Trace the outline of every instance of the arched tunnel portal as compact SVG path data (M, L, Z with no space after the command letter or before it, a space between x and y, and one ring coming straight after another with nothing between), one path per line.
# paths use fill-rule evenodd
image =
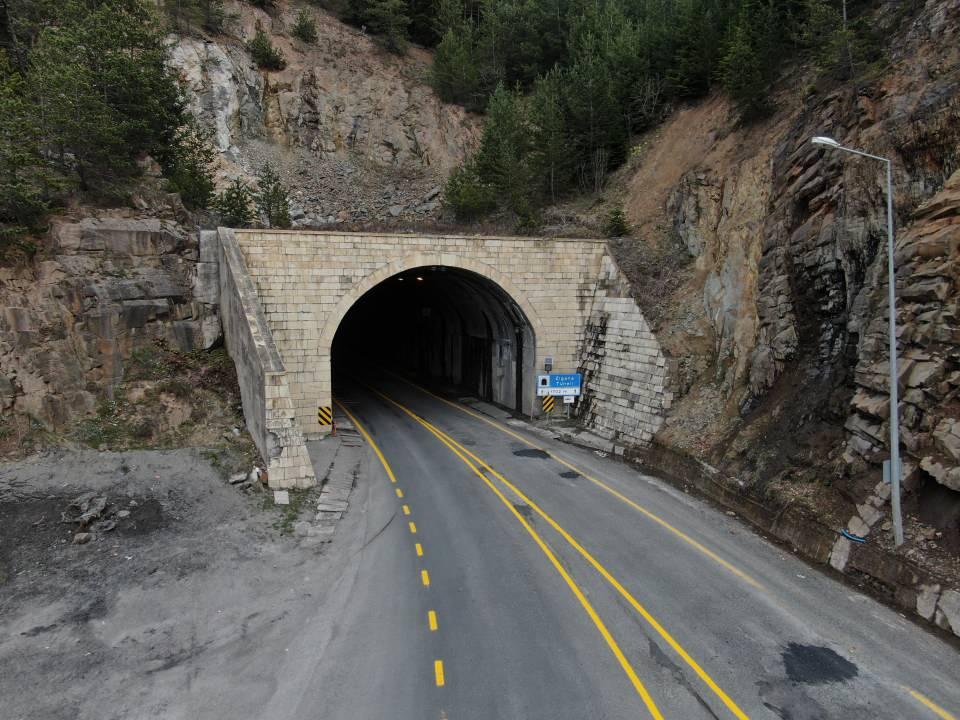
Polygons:
M532 324L516 300L501 286L489 278L467 269L442 265L412 267L384 279L356 300L340 321L333 342L332 357L334 381L365 366L373 366L406 374L433 385L438 385L519 411L531 413L536 352L536 335Z

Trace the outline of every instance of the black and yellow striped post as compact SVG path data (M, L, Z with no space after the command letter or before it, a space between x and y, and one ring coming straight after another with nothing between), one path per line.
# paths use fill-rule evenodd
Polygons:
M333 418L332 407L326 406L318 406L318 421L321 426L329 426L333 424Z
M548 414L553 412L555 405L555 398L552 396L544 396L542 402L543 412Z

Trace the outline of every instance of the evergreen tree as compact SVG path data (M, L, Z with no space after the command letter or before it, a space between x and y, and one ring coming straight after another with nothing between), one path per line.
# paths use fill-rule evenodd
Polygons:
M0 49L0 252L7 245L18 242L19 237L37 224L45 212L56 182L54 176L46 168L46 164L40 149L38 131L33 119L23 78L13 67L5 53Z
M254 197L259 213L267 219L268 227L289 228L291 224L289 212L289 200L287 192L278 174L268 162L258 171L258 189Z
M407 49L408 41L407 32L411 22L407 12L407 3L403 0L367 0L366 7L365 19L371 30L380 36L385 47L392 52L403 53Z
M486 106L488 98L488 90L482 74L481 62L478 56L472 31L467 27L448 30L436 49L431 74L431 83L442 100L449 102L456 102L473 111L483 110Z
M297 38L306 43L314 43L317 39L316 23L311 15L308 11L301 9L298 14L294 25L291 32Z
M117 180L135 172L134 157L148 151L163 162L175 145L177 129L183 124L184 110L176 80L167 68L162 33L153 15L136 0L106 1L90 12L82 2L68 2L63 6L60 25L42 30L32 51L25 84L38 112L36 120L44 152L64 174L76 173L80 189L111 193L117 190Z
M190 209L207 209L213 200L214 184L211 168L217 154L211 140L212 132L208 129L200 126L191 117L178 131L174 144L174 148L167 159L165 170L171 191L179 193L186 207Z
M547 197L551 202L556 202L560 191L567 186L570 167L569 158L569 137L567 133L563 111L563 75L559 69L554 69L538 81L531 97L531 110L533 158L532 162Z
M495 189L508 208L522 218L529 216L533 208L536 184L532 164L532 129L529 123L525 98L517 91L509 91L501 82L491 97L487 112L487 118L480 146L474 159L479 177Z
M221 220L227 227L240 228L249 227L252 223L254 218L253 195L248 185L239 178L236 178L227 189L218 195L214 204L221 215Z
M274 47L268 35L262 29L257 28L254 38L248 42L247 46L250 53L259 68L267 70L276 71L283 70L286 66L286 61L282 51Z

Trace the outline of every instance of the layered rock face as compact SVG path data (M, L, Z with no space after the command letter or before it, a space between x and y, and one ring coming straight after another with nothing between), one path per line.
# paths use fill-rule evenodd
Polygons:
M265 161L276 165L292 191L295 223L302 227L363 220L428 219L439 211L439 186L477 141L479 124L459 107L442 104L425 82L430 60L428 53L414 49L401 59L378 48L373 38L313 8L306 8L317 21L318 40L310 44L294 39L289 33L301 8L288 8L284 2L269 14L246 3L228 1L226 10L235 19L228 24L226 34L212 38L179 37L173 47L171 61L188 89L191 108L202 124L213 130L215 143L222 155L221 177L252 176ZM279 72L264 72L256 67L245 46L259 28L268 34L275 47L283 52L288 65Z
M26 267L0 268L0 404L4 413L13 412L33 417L54 428L62 428L75 419L93 411L99 398L109 396L123 377L125 364L133 351L162 339L170 349L185 351L211 347L220 337L220 323L210 290L217 285L211 273L216 264L199 263L197 239L172 222L155 219L94 218L77 221L58 219L51 229L52 248L42 259Z
M960 322L960 293L960 172L956 172L941 191L914 213L911 227L897 239L895 258L897 269L898 372L901 409L901 436L906 456L905 477L907 490L915 488L926 476L949 489L960 492ZM876 285L855 372L856 388L846 426L850 433L848 448L850 455L870 460L888 448L889 378L886 282Z
M748 127L737 126L732 108L720 97L680 111L666 123L627 178L625 206L641 240L666 246L689 257L689 270L680 276L654 331L669 356L676 400L656 442L713 464L739 488L775 506L803 505L826 528L843 528L881 548L891 549L889 489L881 484L880 463L888 457L886 181L883 163L811 145L811 137L821 135L893 160L902 434L901 449L906 465L907 545L897 555L950 584L960 582L960 426L957 283L960 219L960 1L930 0L904 23L895 3L881 8L876 22L891 29L889 65L878 79L838 85L831 92L814 91L815 71L798 68L776 99L779 110L768 120ZM834 564L842 569L848 556L838 547ZM644 275L633 277L642 302Z

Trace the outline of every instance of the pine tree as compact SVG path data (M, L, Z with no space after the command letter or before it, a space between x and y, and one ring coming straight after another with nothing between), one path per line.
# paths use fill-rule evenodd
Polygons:
M560 191L568 185L569 167L569 137L566 131L563 109L563 75L559 69L555 69L539 80L531 97L531 119L533 130L533 157L532 162L547 197L551 202L556 202Z
M254 38L248 42L247 46L250 53L259 68L267 70L278 71L283 70L286 66L286 60L281 50L274 47L268 35L262 29L257 28Z
M254 219L253 195L248 185L239 178L236 178L227 189L218 195L214 204L221 215L221 222L228 227L241 228L250 226Z
M268 162L258 171L258 189L254 197L259 213L267 219L268 227L289 228L291 224L288 193L278 174Z
M213 200L214 183L211 169L217 153L211 142L212 131L201 126L191 117L179 130L174 143L174 150L167 159L165 170L171 191L179 193L186 207L190 209L207 209Z
M385 47L392 52L400 54L406 51L408 44L408 30L410 23L410 18L407 14L407 3L403 0L368 0L365 19L371 30L380 36Z
M309 43L314 43L317 39L316 23L308 11L301 9L297 16L296 21L291 31L294 36L304 42Z

